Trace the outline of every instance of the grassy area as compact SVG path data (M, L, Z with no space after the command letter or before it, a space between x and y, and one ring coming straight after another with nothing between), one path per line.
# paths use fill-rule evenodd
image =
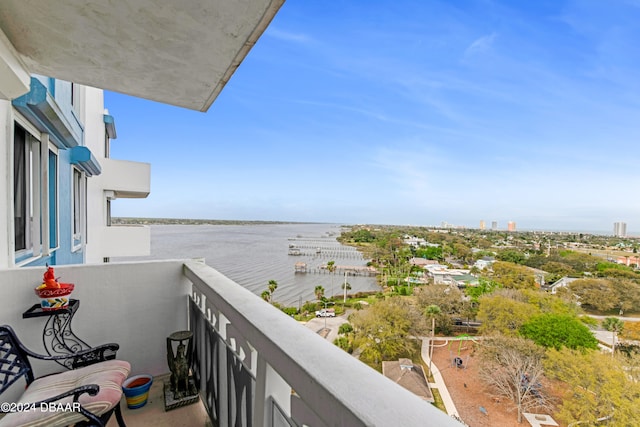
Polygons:
M432 394L434 399L434 401L433 405L437 407L439 409L446 413L446 408L438 389L431 389Z

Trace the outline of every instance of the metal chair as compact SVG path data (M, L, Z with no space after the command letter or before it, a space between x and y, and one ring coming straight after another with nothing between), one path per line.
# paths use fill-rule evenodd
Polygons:
M59 427L72 425L79 426L105 426L111 415L115 413L119 426L126 427L120 409L120 402L122 394L122 384L130 373L130 363L115 359L119 344L107 344L67 355L41 355L33 352L24 346L9 325L0 326L0 395L23 376L28 386L17 402L3 403L2 411L7 413L0 421L0 427L35 426ZM29 357L36 359L52 361L71 360L70 365L73 369L35 379Z

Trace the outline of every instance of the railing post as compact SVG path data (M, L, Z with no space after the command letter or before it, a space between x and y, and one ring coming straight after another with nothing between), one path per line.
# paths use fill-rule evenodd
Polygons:
M271 427L271 423L268 419L269 414L267 408L266 383L266 376L267 364L263 357L262 358L258 353L257 358L256 380L255 387L255 395L254 426L260 426Z
M230 405L229 398L230 400L228 381L229 383L228 371L229 367L227 358L226 333L226 327L228 322L219 311L217 314L217 331L220 337L221 342L218 346L218 358L219 362L217 367L218 373L217 373L219 381L219 393L218 393L220 413L219 414L219 426L229 426L230 422L229 418L230 414Z

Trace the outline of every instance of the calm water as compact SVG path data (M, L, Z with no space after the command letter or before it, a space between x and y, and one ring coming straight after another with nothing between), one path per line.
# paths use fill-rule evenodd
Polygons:
M137 259L173 259L204 258L206 263L244 287L259 295L267 288L268 280L276 280L279 286L274 294L274 300L291 307L315 299L314 288L318 285L324 286L326 295L341 294L344 275L323 273L319 267L333 260L337 266L365 266L366 262L354 248L342 245L335 239L340 233L340 226L331 224L269 224L261 225L151 225L151 256ZM347 280L353 289L349 292L379 290L374 277L348 276ZM295 273L295 265L303 261L314 273ZM297 248L301 254L297 256L289 255L290 246Z

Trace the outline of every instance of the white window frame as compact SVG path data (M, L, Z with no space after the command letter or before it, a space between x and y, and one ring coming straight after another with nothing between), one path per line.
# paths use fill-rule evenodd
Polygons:
M72 165L71 181L72 194L71 207L71 248L72 252L78 252L82 250L86 240L86 214L87 210L86 206L87 188L86 175L79 169Z
M47 234L44 238L43 241L48 243L48 252L46 246L44 250L46 254L50 254L59 249L60 245L60 181L59 177L60 165L60 160L59 149L53 144L49 142L47 149L47 162L46 169L43 173L43 176L46 176L46 188L43 189L43 195L47 200L47 212L45 212L46 221L48 225ZM49 187L51 184L49 180L49 166L48 161L51 154L55 155L56 160L55 189L55 200L49 200ZM52 224L51 218L49 215L49 207L51 203L55 203L55 220ZM48 232L52 227L56 229L55 233L56 241L51 243Z
M24 248L16 249L15 220L16 216L15 193L12 202L13 213L12 217L13 227L12 235L14 256L14 261L17 266L27 264L43 256L44 239L41 233L43 220L47 220L42 216L42 179L41 172L43 168L49 169L43 164L41 135L27 120L15 114L13 124L14 128L13 137L11 161L13 172L11 178L13 188L15 188L15 159L14 154L16 141L15 137L18 126L24 132L25 138L24 142L25 148L24 165L24 196L25 202Z

